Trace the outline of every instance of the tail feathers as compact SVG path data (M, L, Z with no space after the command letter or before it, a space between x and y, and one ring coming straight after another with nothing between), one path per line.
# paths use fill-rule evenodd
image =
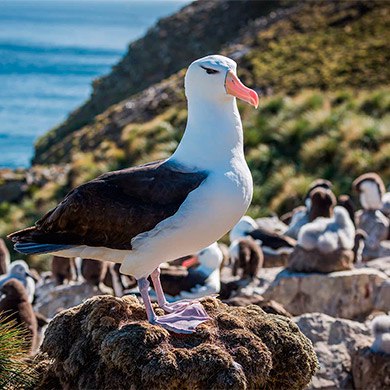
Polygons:
M25 229L17 231L8 235L7 238L13 241L14 242L21 240L25 241L29 239L36 230L36 227L30 227Z
M18 252L24 254L38 254L51 253L72 248L75 245L53 244L43 244L32 242L23 242L21 243L17 243L14 245L14 249Z

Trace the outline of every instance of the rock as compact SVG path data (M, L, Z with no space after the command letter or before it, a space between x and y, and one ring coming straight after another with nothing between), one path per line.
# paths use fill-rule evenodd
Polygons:
M387 279L381 286L376 297L375 302L375 309L379 311L388 312L390 311L390 279Z
M107 294L107 291L103 291L100 289L85 282L67 285L55 286L55 282L50 282L40 288L37 293L38 297L33 309L48 318L54 317L59 311L73 307L78 305L87 299L98 295Z
M390 277L390 257L381 257L383 258L378 258L367 262L361 263L356 265L356 267L361 268L373 268L378 270L384 273L389 277Z
M297 245L289 258L287 268L293 272L315 272L326 273L338 271L349 270L353 268L353 264L354 254L352 250L339 249L336 251L328 253L323 253L316 249L312 250L307 250Z
M310 342L290 319L265 313L257 306L242 308L230 307L213 298L206 298L202 303L213 320L199 326L195 334L179 335L147 322L144 307L135 297L116 298L109 296L101 296L90 299L80 306L64 311L55 317L49 324L41 350L36 360L42 376L41 383L36 386L37 390L46 388L49 381L74 389L172 389L244 389L248 388L287 389L303 389L309 382L317 367L317 359ZM162 315L161 308L156 310Z
M22 198L26 188L25 182L22 180L7 180L9 181L0 180L0 203L5 202L16 202L20 200Z
M291 251L289 250L272 251L270 248L264 248L263 246L264 261L263 266L265 268L280 267L284 267L288 264L288 260L291 253Z
M374 353L369 346L362 346L355 351L352 355L352 374L354 383L356 389L375 390L381 390L390 388L390 355L378 353Z
M316 373L307 389L353 389L353 384L351 370L351 354L359 343L366 343L372 341L370 330L366 325L353 321L344 319L334 318L322 313L309 313L293 319L300 329L312 342L316 353L319 360L320 368ZM359 389L367 389L364 387L355 387Z
M383 283L387 279L386 275L376 270L367 268L347 271L342 271L325 274L313 273L309 274L305 273L295 273L285 270L279 273L274 281L263 294L264 298L275 300L284 306L286 310L295 315L300 315L304 313L317 312L322 312L331 316L352 319L361 319L365 317L374 310L377 296Z

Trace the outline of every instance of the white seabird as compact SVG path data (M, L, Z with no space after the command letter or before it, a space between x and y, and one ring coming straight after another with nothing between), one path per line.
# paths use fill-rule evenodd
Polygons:
M194 61L189 67L185 77L185 91L188 102L188 118L185 133L174 154L167 160L105 174L72 190L58 206L49 212L32 227L9 235L15 243L15 249L23 253L51 253L66 257L80 257L121 263L121 272L135 276L145 305L149 321L163 326L173 331L185 333L192 332L199 323L206 321L209 317L200 303L169 305L165 300L159 280L158 268L160 264L194 253L216 241L234 226L246 211L252 199L253 186L251 174L245 160L242 124L235 97L239 98L256 107L258 103L257 93L243 85L236 75L236 62L224 56L212 55ZM154 313L148 294L149 283L147 278L150 274L154 283L159 304L165 311L174 313L159 317Z

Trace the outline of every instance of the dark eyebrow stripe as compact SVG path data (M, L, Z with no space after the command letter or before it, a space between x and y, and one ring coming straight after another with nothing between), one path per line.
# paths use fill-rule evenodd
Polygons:
M206 66L199 65L201 68L207 71L216 72L214 73L219 73L219 71L212 68L204 67Z

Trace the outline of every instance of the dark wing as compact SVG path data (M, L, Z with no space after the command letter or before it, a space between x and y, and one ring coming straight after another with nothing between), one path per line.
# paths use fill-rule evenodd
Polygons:
M131 239L141 233L152 229L161 221L175 214L190 192L196 189L207 177L207 172L187 172L170 162L158 162L105 174L72 190L57 207L47 213L32 227L12 234L8 237L18 243L26 243L30 242L48 244L102 246L117 249L131 249Z
M262 245L267 246L271 248L276 249L283 247L295 247L296 241L290 237L277 234L277 233L258 228L252 231L247 233L247 235L251 236L253 239L262 241Z

